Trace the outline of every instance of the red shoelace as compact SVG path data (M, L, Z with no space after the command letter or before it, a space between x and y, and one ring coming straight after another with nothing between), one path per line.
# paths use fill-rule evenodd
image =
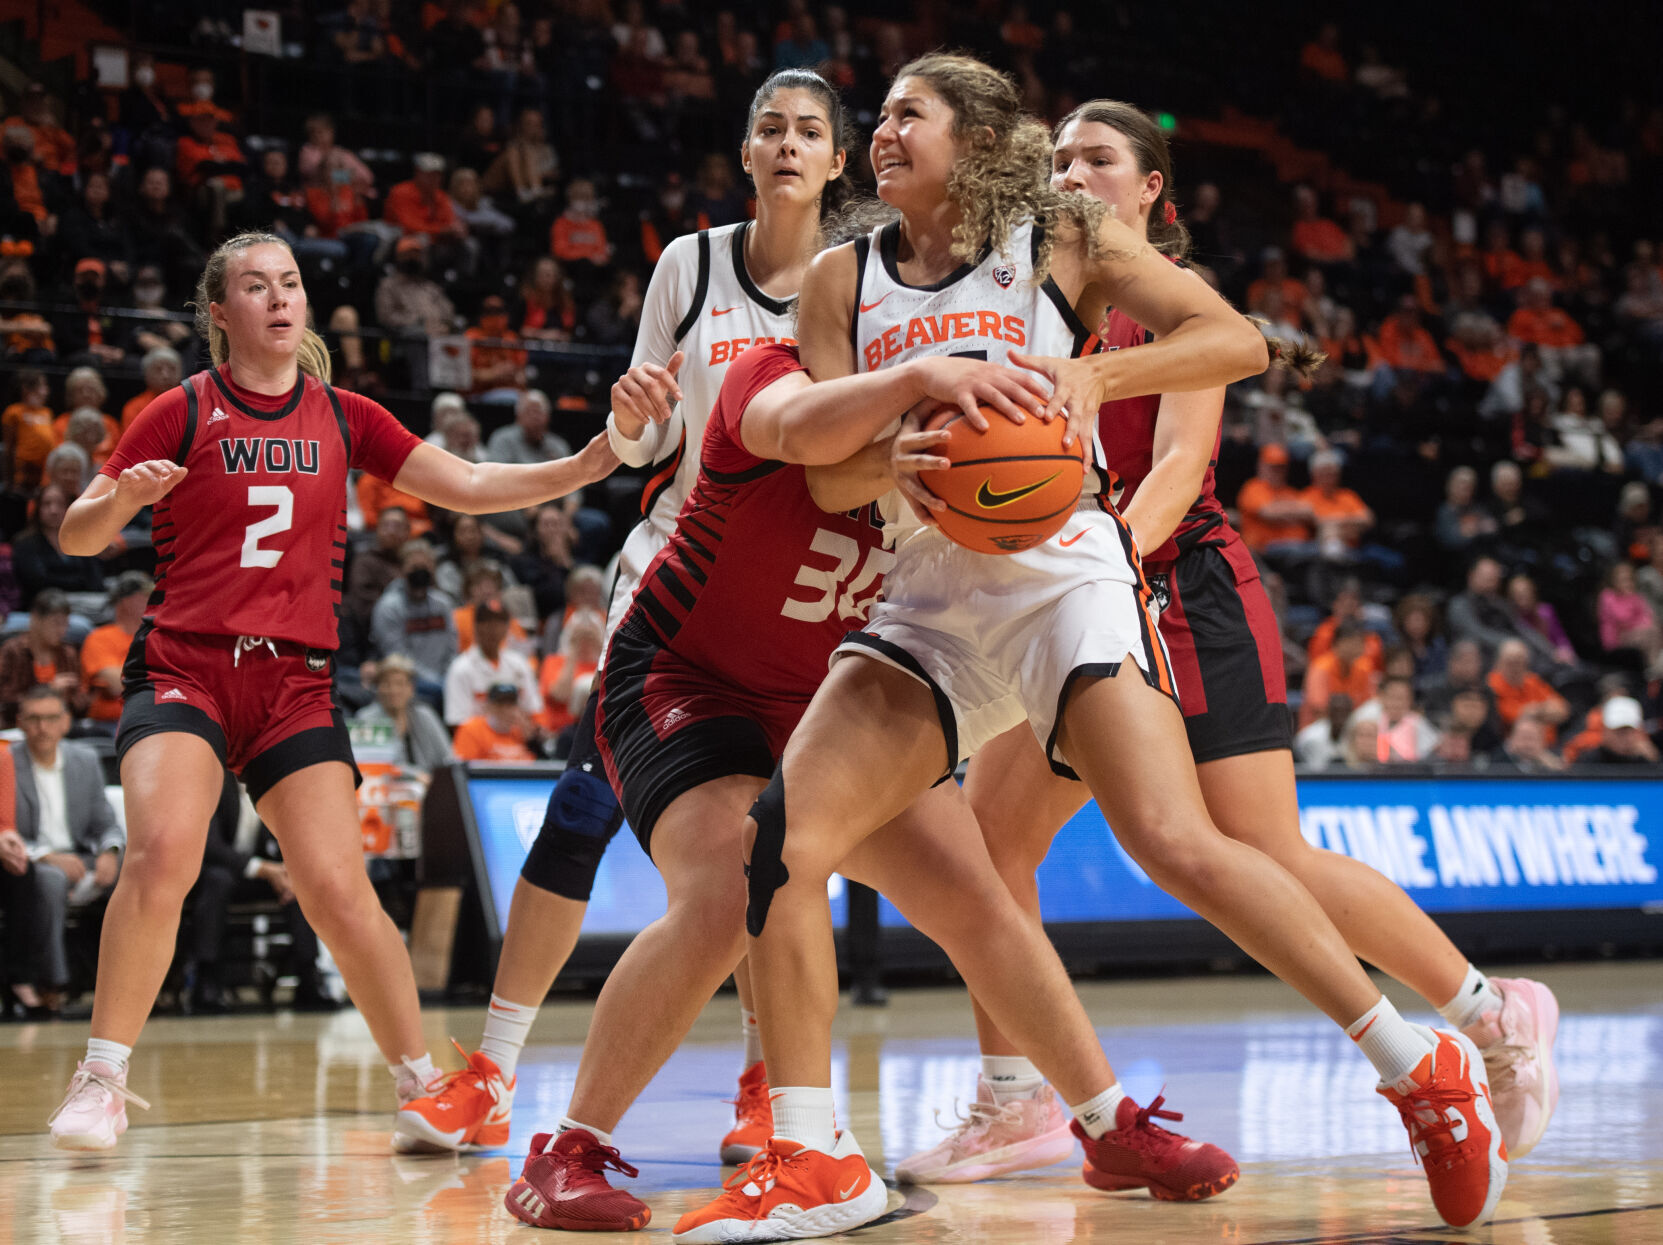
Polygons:
M1189 1140L1151 1122L1155 1118L1177 1122L1183 1119L1184 1114L1160 1109L1165 1100L1164 1093L1155 1098L1148 1106L1140 1107L1130 1126L1116 1132L1141 1134L1145 1141L1136 1148L1163 1153L1183 1146Z
M1470 1157L1453 1138L1456 1122L1450 1118L1445 1109L1453 1109L1464 1116L1461 1108L1473 1101L1474 1095L1470 1089L1451 1085L1444 1078L1435 1076L1427 1085L1415 1089L1398 1104L1399 1113L1409 1132L1411 1150L1425 1167L1435 1163L1448 1170L1467 1161ZM1415 1142L1425 1141L1427 1153L1423 1160L1415 1149ZM1421 1111L1436 1113L1436 1119L1430 1122L1420 1116Z
M638 1170L623 1160L620 1151L614 1147L602 1145L597 1142L581 1151L562 1151L551 1148L536 1156L563 1164L569 1168L581 1169L598 1175L607 1170L615 1170L626 1176L633 1178L638 1176Z

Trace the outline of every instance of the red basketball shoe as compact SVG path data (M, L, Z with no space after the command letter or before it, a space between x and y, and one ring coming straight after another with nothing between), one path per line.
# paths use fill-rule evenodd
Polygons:
M651 1218L650 1207L626 1191L611 1187L603 1172L612 1169L634 1178L638 1170L623 1161L617 1148L602 1145L589 1130L571 1129L557 1135L536 1134L519 1179L511 1186L503 1201L509 1213L531 1226L572 1231L628 1231L643 1228Z
M1435 1208L1448 1226L1460 1228L1485 1222L1492 1217L1507 1181L1508 1165L1506 1147L1494 1113L1484 1064L1472 1040L1459 1032L1433 1030L1437 1045L1411 1073L1390 1086L1381 1083L1376 1090L1396 1107L1409 1133L1412 1148L1426 1175Z
M830 1154L775 1137L743 1168L726 1182L723 1193L708 1205L683 1215L676 1225L673 1240L686 1245L807 1239L829 1236L848 1231L881 1216L887 1207L887 1188L871 1170L850 1131L842 1131Z
M723 1137L720 1148L720 1159L723 1164L738 1165L748 1163L767 1143L773 1133L773 1117L764 1061L758 1061L745 1071L739 1079L739 1092L733 1103L735 1107L735 1126Z
M1108 1192L1146 1188L1156 1200L1197 1201L1212 1197L1231 1187L1239 1177L1239 1169L1232 1157L1218 1147L1176 1134L1151 1123L1152 1118L1182 1121L1183 1114L1161 1110L1164 1094L1144 1109L1128 1097L1117 1105L1115 1128L1092 1141L1076 1120L1070 1127L1084 1146L1086 1158L1081 1174L1088 1185Z

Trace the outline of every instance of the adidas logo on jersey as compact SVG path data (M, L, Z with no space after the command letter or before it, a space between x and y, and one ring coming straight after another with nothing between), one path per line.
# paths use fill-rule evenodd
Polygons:
M160 694L156 699L163 700L183 700L187 699L186 695L178 688L172 688Z
M208 426L217 422L229 420L229 415L220 408L216 406L213 411L207 422Z

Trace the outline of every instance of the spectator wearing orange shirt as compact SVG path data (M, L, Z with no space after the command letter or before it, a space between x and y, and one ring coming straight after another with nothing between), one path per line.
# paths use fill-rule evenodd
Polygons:
M1326 715L1329 699L1336 694L1345 694L1358 706L1373 699L1380 679L1380 669L1369 661L1365 653L1366 634L1358 623L1348 622L1336 628L1333 649L1310 664L1305 677L1299 720L1301 729Z
M1506 366L1518 358L1518 348L1491 317L1482 313L1468 312L1456 317L1452 335L1446 342L1446 348L1455 358L1466 379L1487 385L1494 381Z
M1511 291L1536 280L1545 281L1551 289L1557 289L1560 283L1558 275L1546 257L1545 235L1540 229L1533 228L1524 230L1520 237L1520 253L1507 252L1502 259L1500 267L1500 285L1504 290Z
M397 227L407 237L422 237L426 242L435 266L441 268L451 262L461 262L471 267L474 252L468 246L467 227L442 185L445 171L444 156L424 151L415 155L413 177L394 185L387 194L383 214L384 221Z
M1325 81L1342 86L1349 82L1350 74L1347 63L1340 49L1340 33L1337 26L1330 22L1323 25L1314 39L1303 46L1300 55L1300 63L1302 70Z
M1419 305L1412 294L1403 294L1394 312L1382 324L1376 343L1376 352L1381 362L1395 373L1406 372L1440 377L1446 370L1446 364L1431 334L1422 323ZM1395 381L1395 375L1386 377L1387 388ZM1381 383L1377 379L1377 392Z
M22 492L31 492L39 483L46 459L59 442L48 400L50 389L46 375L31 368L18 372L19 400L6 407L0 415L0 424L13 486Z
M503 570L493 561L483 558L472 565L467 573L463 590L459 594L466 602L453 611L452 617L456 629L459 652L464 653L474 646L476 616L482 606L489 608L495 603L500 606L507 585ZM514 652L530 657L534 656L534 646L519 620L508 616L506 638L499 642Z
M39 165L50 172L64 176L73 176L76 166L76 152L75 141L68 131L58 125L53 114L52 101L44 85L33 81L25 89L20 101L20 114L6 119L2 125L9 127L15 125L26 126L34 136L34 156Z
M1260 451L1256 476L1244 483L1237 496L1240 532L1250 548L1262 553L1273 545L1310 542L1314 533L1314 514L1300 492L1287 484L1288 453L1281 445L1265 445Z
M3 147L4 161L11 183L12 196L19 210L29 214L42 234L55 232L56 218L48 209L39 169L36 161L34 132L26 125L14 122L0 128L0 143Z
M1341 459L1331 451L1320 451L1310 459L1311 485L1300 493L1300 498L1312 513L1316 526L1316 540L1325 543L1337 542L1350 549L1360 548L1364 535L1376 524L1373 512L1356 492L1341 485Z
M605 616L597 610L581 609L568 618L561 632L558 651L544 657L539 674L539 683L545 706L539 717L540 724L553 735L557 735L575 722L588 698L604 643Z
M525 387L527 352L507 343L517 343L520 339L509 326L509 317L505 299L494 294L483 299L477 324L468 328L464 334L471 342L471 372L473 384L469 395L485 401L512 402Z
M140 571L127 571L118 576L109 594L115 620L92 630L83 643L80 654L82 686L90 700L87 716L95 721L114 723L119 719L122 706L122 670L133 638L143 620L149 597L155 585Z
M1533 279L1525 285L1519 295L1520 305L1510 318L1507 327L1508 335L1516 341L1535 345L1539 348L1545 371L1556 381L1572 373L1578 374L1591 386L1598 387L1601 361L1599 347L1586 341L1582 328L1564 310L1553 305L1551 285L1540 279Z
M462 722L456 729L453 743L457 759L467 761L515 762L536 760L536 755L527 744L528 732L518 704L520 692L511 682L491 685L486 694L485 712Z
M1353 577L1341 583L1334 597L1330 615L1316 628L1307 644L1308 660L1314 661L1332 651L1335 635L1342 625L1353 623L1365 629L1364 657L1377 669L1384 669L1384 644L1378 632L1369 628L1364 616L1361 584Z
M177 352L167 347L158 347L147 352L143 358L141 370L146 388L123 405L119 428L124 431L152 400L180 383L182 378L182 360Z
M1530 649L1523 640L1510 639L1500 645L1495 663L1486 680L1495 700L1497 714L1505 726L1510 728L1523 711L1529 710L1542 721L1547 730L1549 744L1556 740L1556 728L1567 719L1569 708L1567 702L1543 679L1530 670Z
M551 226L550 251L575 277L603 268L611 262L613 248L609 242L604 224L599 218L599 202L593 182L579 177L568 186L566 208Z
M1256 313L1263 312L1264 294L1271 289L1281 292L1283 303L1283 314L1296 327L1302 326L1303 304L1308 292L1305 284L1289 275L1285 255L1279 247L1267 247L1261 254L1261 276L1250 284L1247 298L1249 310Z
M1318 197L1314 189L1306 184L1295 188L1295 221L1292 231L1292 243L1294 251L1308 261L1319 264L1344 264L1355 258L1355 249L1349 236L1335 221L1321 215Z
M225 230L229 205L241 201L244 189L242 175L248 171L247 161L235 138L218 127L230 117L210 101L198 99L180 105L179 115L186 120L188 131L179 139L176 150L176 170L181 184L198 196L208 214L211 233L218 234Z

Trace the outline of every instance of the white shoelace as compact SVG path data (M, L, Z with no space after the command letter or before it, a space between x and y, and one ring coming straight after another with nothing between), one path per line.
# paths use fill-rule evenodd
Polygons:
M956 1135L967 1135L978 1128L984 1130L1000 1122L1018 1123L1020 1116L1011 1104L995 1105L976 1100L968 1103L968 1115L961 1112L955 1099L954 1113L955 1123L943 1123L939 1109L935 1109L934 1116L937 1126Z
M240 658L243 653L254 651L263 645L270 651L271 655L275 658L280 656L272 640L266 637L244 636L239 636L234 647L233 661L234 669L240 665Z
M132 1103L143 1109L149 1109L150 1104L117 1080L80 1067L72 1080L64 1100L47 1120L49 1127L66 1110L82 1092L90 1088L100 1089Z

